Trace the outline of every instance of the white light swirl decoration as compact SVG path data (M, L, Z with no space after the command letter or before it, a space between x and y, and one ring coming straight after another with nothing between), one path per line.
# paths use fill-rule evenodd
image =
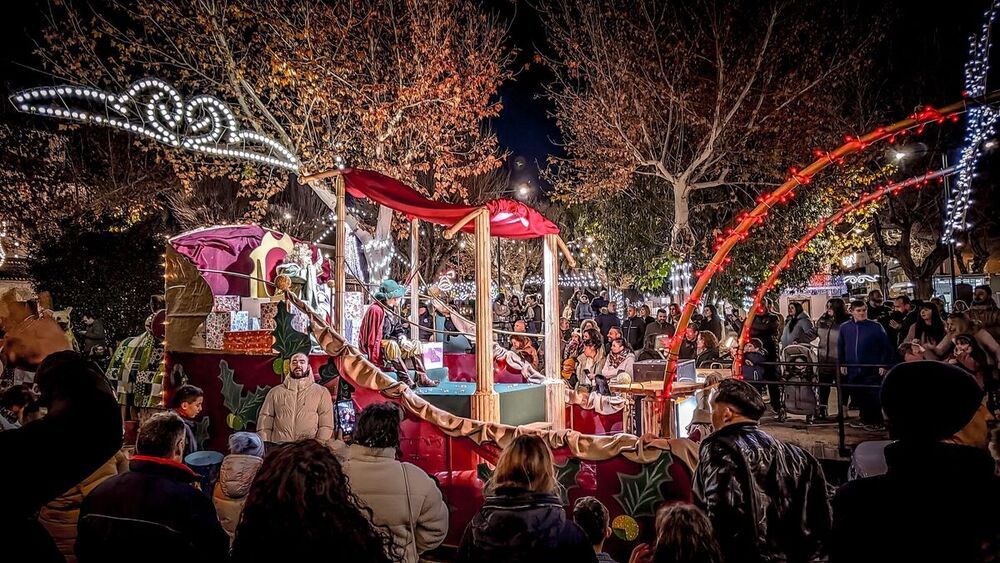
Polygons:
M995 135L995 125L999 112L990 106L979 106L968 109L968 123L964 146L961 153L955 190L947 203L946 216L941 242L946 244L955 242L954 233L967 228L966 217L971 202L972 182L978 161L981 156L984 143ZM984 95L986 91L986 79L989 68L989 59L991 26L995 19L1000 0L993 0L989 10L984 14L985 20L981 33L971 39L970 58L965 67L965 96L972 98Z
M22 112L73 120L85 123L104 125L144 136L170 146L222 157L234 158L287 169L294 172L298 171L300 163L292 151L273 139L255 132L241 129L234 114L227 105L213 96L199 95L184 101L181 96L169 83L157 78L144 78L131 84L124 94L111 93L89 87L65 86L33 88L17 92L9 97L15 107Z

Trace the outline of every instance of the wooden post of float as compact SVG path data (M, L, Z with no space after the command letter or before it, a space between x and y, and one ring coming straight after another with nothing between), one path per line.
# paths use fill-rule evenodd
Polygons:
M565 411L565 392L561 374L561 356L560 352L561 334L559 327L559 314L560 310L558 277L559 271L559 236L554 234L545 234L543 240L543 263L544 285L543 301L544 311L544 352L545 356L544 371L546 378L546 420L550 423L553 430L561 430L566 428Z
M340 334L344 334L345 322L345 292L346 288L345 265L346 221L346 190L345 181L342 175L337 174L334 180L336 195L335 255L334 266L334 297L333 304L335 313L333 319L335 331Z
M415 218L411 220L410 231L410 320L410 336L412 340L418 340L420 332L419 321L419 277L417 274L417 266L419 263L419 220Z
M476 290L476 389L471 401L471 415L474 420L496 423L500 421L500 407L499 396L494 389L494 376L493 339L492 331L491 274L490 261L491 257L490 222L489 212L482 207L475 216L475 258L476 272L475 276Z

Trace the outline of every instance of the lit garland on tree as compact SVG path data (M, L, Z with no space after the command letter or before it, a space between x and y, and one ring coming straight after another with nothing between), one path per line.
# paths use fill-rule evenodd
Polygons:
M946 212L946 219L941 240L944 244L955 243L954 232L964 230L967 226L967 213L972 200L972 182L978 161L982 154L983 145L995 134L995 125L998 113L993 107L983 105L968 109L968 123L964 146L961 152L955 191L947 203ZM989 68L990 34L1000 0L993 0L990 8L984 15L986 19L980 34L971 38L970 58L965 67L965 96L972 98L986 94L986 81Z

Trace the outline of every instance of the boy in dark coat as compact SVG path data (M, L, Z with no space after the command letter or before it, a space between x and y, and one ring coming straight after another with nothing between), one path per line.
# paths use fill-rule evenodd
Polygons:
M185 423L185 449L182 460L188 455L200 449L194 430L195 421L203 409L204 393L202 389L193 385L184 384L175 391L171 402L175 410Z
M878 323L867 318L868 306L862 301L858 300L851 303L852 320L844 323L839 327L838 352L842 375L846 375L846 383L862 385L880 385L882 376L886 371L886 367L875 367L875 365L888 366L894 359L894 350L883 327ZM857 401L860 412L860 421L852 426L863 426L870 431L880 431L884 429L878 391L874 389L854 388L849 394ZM849 366L849 364L868 364L861 366Z

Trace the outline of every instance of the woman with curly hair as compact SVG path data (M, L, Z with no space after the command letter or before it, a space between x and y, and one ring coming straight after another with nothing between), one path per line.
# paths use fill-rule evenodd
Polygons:
M283 445L267 455L248 495L232 548L232 562L239 563L324 560L333 557L342 562L388 562L394 560L388 555L395 552L390 532L372 525L366 510L351 491L340 464L332 452L317 441L310 439Z

